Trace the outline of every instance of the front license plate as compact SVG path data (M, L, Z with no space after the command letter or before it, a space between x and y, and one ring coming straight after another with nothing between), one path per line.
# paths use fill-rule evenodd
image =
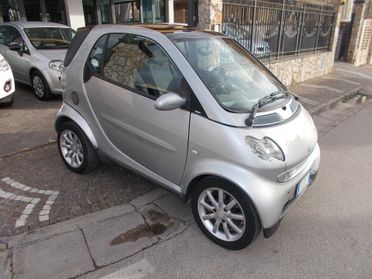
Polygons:
M310 183L311 170L305 176L298 184L296 188L296 197L299 197L307 188Z

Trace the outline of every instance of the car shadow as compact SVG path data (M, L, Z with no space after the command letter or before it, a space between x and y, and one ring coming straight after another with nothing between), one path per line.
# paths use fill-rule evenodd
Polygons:
M33 91L32 87L21 83L16 83L16 89L14 95L14 101L12 105L8 107L4 106L0 106L2 110L8 110L23 109L21 110L30 109L60 108L62 101L62 96L55 96L50 100L46 101L42 101L37 99Z

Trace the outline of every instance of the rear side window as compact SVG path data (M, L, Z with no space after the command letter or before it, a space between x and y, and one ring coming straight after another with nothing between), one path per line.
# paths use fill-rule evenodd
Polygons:
M90 53L89 58L89 65L94 74L101 74L104 60L104 51L108 37L108 35L104 35L97 41Z
M93 27L85 27L83 28L79 28L78 31L73 39L67 52L66 55L64 62L64 66L66 67L70 64L79 48L86 38Z

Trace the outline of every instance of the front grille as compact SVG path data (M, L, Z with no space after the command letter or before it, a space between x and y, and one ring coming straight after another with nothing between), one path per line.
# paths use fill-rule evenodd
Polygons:
M254 125L257 126L269 125L281 122L282 121L283 121L282 117L278 114L276 113L271 113L273 114L269 114L260 116L256 116L254 121Z

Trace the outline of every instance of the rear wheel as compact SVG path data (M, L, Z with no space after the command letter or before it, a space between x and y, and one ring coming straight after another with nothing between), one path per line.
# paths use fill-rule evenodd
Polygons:
M89 140L79 126L72 122L67 122L62 124L58 131L58 146L59 152L66 166L71 170L75 172L80 173L86 172L94 169L98 164L98 157L96 151L93 147Z
M38 71L33 71L31 75L32 85L34 92L35 96L40 100L44 100L42 101L48 100L52 98L52 95L49 88L48 84L42 74Z
M194 217L199 227L205 235L217 244L225 248L235 250L239 250L246 247L255 240L261 230L261 224L255 208L247 195L238 187L222 179L210 178L206 178L199 182L192 195L192 209Z

